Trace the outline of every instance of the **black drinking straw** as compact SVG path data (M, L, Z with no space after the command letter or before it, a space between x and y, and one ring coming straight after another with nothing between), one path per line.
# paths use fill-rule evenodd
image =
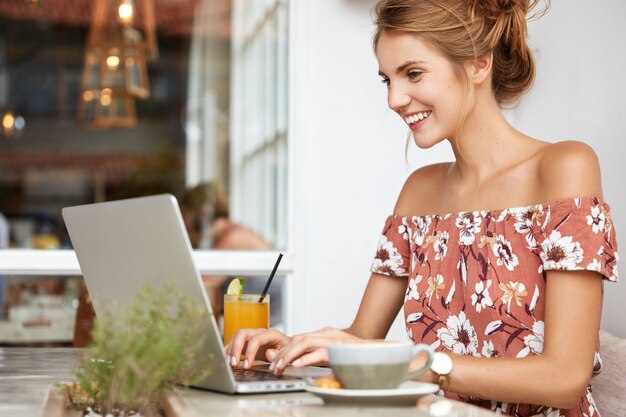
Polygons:
M260 297L259 302L259 303L263 302L264 298L266 295L273 278L280 263L283 256L283 254L279 252L279 255L276 261L272 271L268 279Z

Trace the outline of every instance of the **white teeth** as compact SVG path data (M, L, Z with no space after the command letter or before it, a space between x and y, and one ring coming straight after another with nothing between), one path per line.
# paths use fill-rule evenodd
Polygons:
M429 116L431 112L427 111L428 112L423 112L412 115L406 118L405 120L408 124L412 124L418 121L419 121L423 120Z

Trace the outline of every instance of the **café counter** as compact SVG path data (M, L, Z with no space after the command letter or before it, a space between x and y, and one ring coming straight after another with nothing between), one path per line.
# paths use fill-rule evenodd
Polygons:
M211 417L215 416L282 417L310 417L330 415L340 417L365 416L457 417L491 417L497 415L489 411L474 406L429 395L420 399L416 406L409 407L405 406L368 407L357 404L351 405L336 405L324 404L323 400L307 392L252 395L227 395L194 389L180 390L183 396L199 416ZM0 416L40 417L42 413L42 405L49 387L53 383L73 380L73 373L80 359L81 350L70 348L0 348Z

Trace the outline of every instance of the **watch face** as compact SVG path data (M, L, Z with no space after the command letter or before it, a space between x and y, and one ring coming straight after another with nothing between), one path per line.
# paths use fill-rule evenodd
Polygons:
M451 373L453 366L452 358L448 355L442 352L436 352L433 357L433 361L431 365L431 370L436 373L440 375L447 375Z

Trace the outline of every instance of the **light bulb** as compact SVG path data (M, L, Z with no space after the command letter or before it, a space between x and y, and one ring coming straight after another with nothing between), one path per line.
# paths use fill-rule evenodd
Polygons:
M107 66L111 69L116 69L120 62L120 58L118 56L112 55L107 57L106 62Z
M3 113L1 120L0 133L6 137L19 137L22 133L24 129L25 125L25 119L20 115L15 115L12 111L8 110Z
M134 11L133 7L132 0L123 0L118 9L118 14L121 21L125 23L129 23L133 18Z
M82 96L84 101L88 102L94 99L94 95L93 91L89 90L85 91L84 91Z
M100 99L100 104L103 106L108 106L111 104L112 100L111 95L105 95L102 95Z
M21 115L20 117L19 115L15 117L14 126L17 131L20 132L24 129L25 125L25 120Z
M2 127L6 130L12 130L14 126L15 120L14 115L10 112L6 112L3 117L2 120Z

